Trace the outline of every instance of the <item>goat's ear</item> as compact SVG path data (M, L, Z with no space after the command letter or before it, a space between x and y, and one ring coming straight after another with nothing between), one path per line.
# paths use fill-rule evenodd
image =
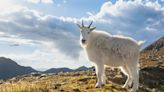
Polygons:
M77 25L81 30L81 27L78 23Z
M96 29L96 27L92 27L94 28L90 28L90 31L92 31Z

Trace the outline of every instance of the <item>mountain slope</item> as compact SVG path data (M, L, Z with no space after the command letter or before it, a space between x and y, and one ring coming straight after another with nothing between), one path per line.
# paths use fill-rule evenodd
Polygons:
M156 50L160 51L159 50L164 47L164 37L162 37L156 41L148 46L142 51L145 51Z
M162 37L150 45L145 48L141 53L140 62L140 82L147 86L147 87L152 88L161 88L159 89L164 90L164 37ZM164 92L162 91L157 91L160 92Z
M26 74L33 72L38 72L30 67L26 67L18 65L16 62L10 59L2 57L0 57L0 79L5 79L17 76L17 75L21 75Z
M148 67L157 67L158 66L162 68L163 66L164 68L164 37L162 37L156 41L144 49L143 49L141 53L140 64L141 68Z

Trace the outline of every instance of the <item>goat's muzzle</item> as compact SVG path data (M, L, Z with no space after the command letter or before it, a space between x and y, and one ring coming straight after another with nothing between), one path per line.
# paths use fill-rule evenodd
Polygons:
M81 40L82 44L85 44L86 42L87 41L83 39Z

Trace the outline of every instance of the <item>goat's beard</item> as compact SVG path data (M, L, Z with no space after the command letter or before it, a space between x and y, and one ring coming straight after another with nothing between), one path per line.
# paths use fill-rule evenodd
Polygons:
M81 47L86 48L87 46L87 42L84 43L80 42Z

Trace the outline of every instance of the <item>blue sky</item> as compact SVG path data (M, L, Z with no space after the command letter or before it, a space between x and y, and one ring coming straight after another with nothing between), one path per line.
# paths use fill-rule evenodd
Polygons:
M19 4L27 6L28 8L35 9L41 12L45 12L43 13L54 15L60 17L60 16L69 17L79 18L88 16L87 12L96 13L100 10L100 8L103 4L105 2L110 0L96 0L98 1L92 0L49 0L53 2L54 3L50 3L46 4L41 2L35 3L30 2L33 1L40 1L38 0L23 0L20 2L21 1L16 2L19 3Z
M83 65L88 66L94 65L87 60L82 49L79 44L79 36L80 34L76 25L76 23L80 23L83 18L86 24L93 20L94 21L93 26L96 26L98 30L103 30L109 32L114 35L120 35L129 36L139 41L145 41L144 47L146 46L164 35L164 6L164 0L134 0L136 1L128 0L91 0L1 0L0 3L0 56L8 57L16 61L20 64L26 66L30 66L36 69L46 69L54 67L63 67L76 68Z

